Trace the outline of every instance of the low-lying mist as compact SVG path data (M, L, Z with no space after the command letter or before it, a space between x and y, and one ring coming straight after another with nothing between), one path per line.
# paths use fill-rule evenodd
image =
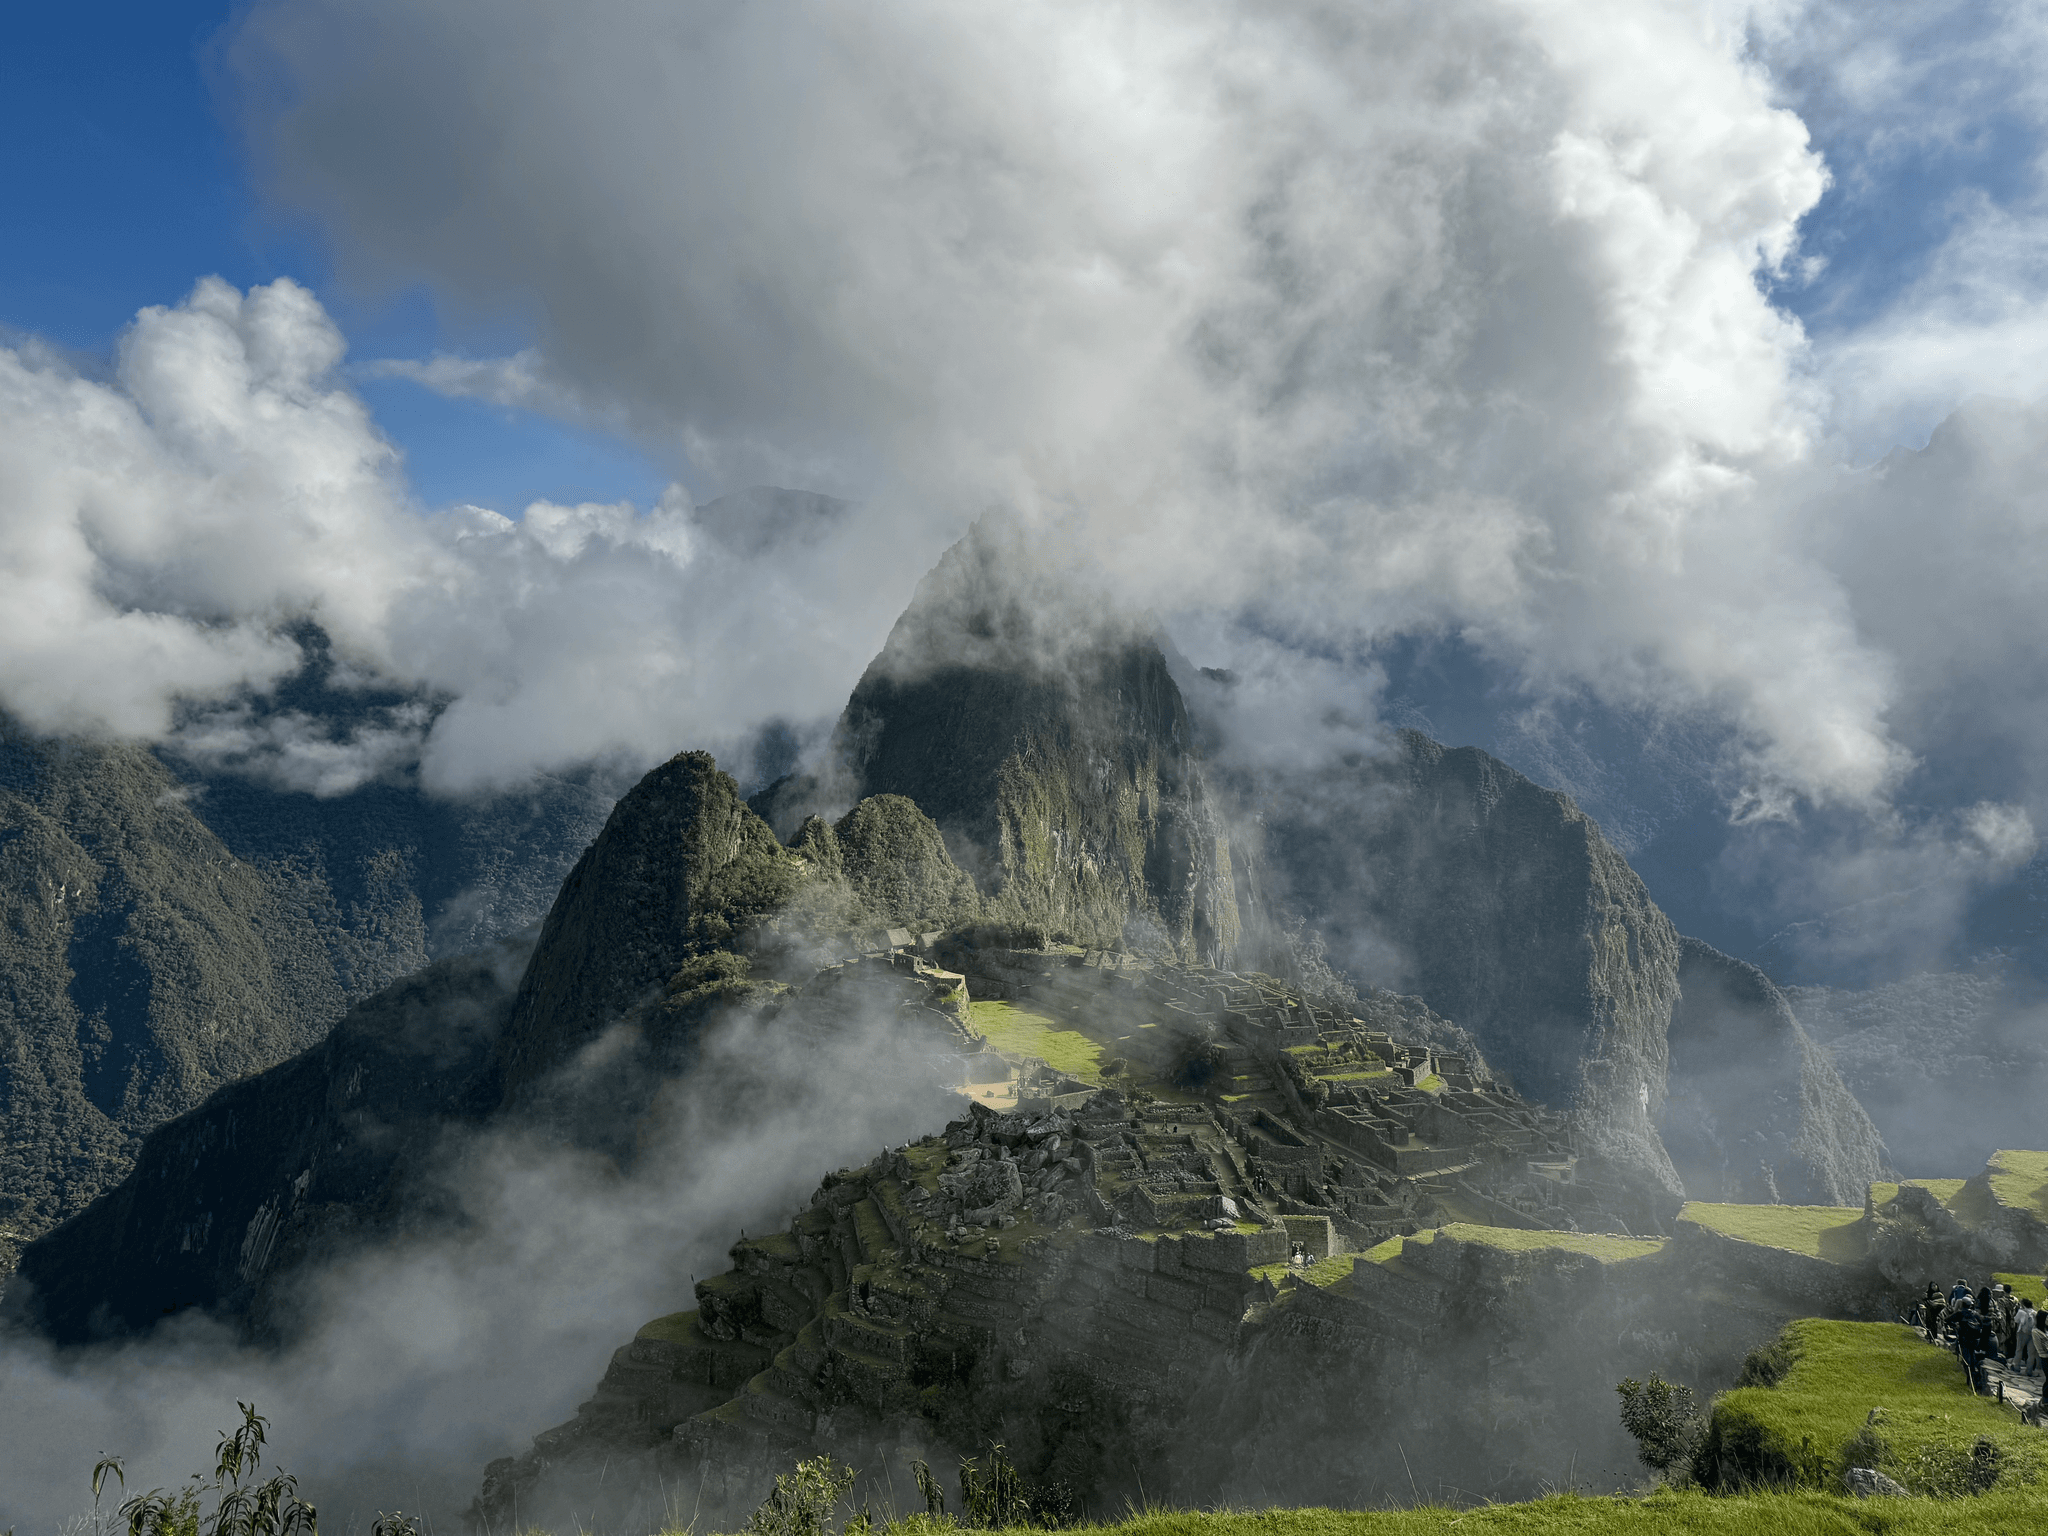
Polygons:
M740 1014L709 1028L694 1068L663 1090L630 1167L508 1126L446 1136L435 1177L466 1218L457 1228L421 1230L300 1279L304 1328L276 1352L239 1343L227 1327L195 1316L172 1317L145 1339L62 1353L20 1333L0 1339L0 1435L9 1469L0 1493L0 1527L47 1536L90 1506L89 1472L102 1451L126 1456L128 1491L173 1484L212 1462L215 1432L237 1420L235 1402L252 1400L269 1419L276 1462L297 1474L331 1532L365 1531L379 1510L425 1511L443 1532L455 1529L488 1459L524 1451L533 1434L568 1417L642 1321L695 1306L691 1280L726 1268L725 1250L742 1232L779 1228L829 1170L938 1127L958 1102L938 1088L922 1056L880 1019L852 1020L824 1044L778 1037L773 1021Z

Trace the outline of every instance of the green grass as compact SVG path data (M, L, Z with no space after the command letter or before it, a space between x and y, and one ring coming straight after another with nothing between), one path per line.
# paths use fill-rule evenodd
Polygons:
M697 1310L693 1310L672 1314L650 1321L637 1331L637 1338L687 1345L696 1341Z
M1036 1057L1054 1069L1092 1085L1101 1085L1102 1045L1079 1031L1063 1028L1051 1017L998 1000L975 1000L969 1006L971 1024L998 1051L1008 1054Z
M1405 1243L1430 1244L1436 1238L1436 1229L1423 1229L1410 1236L1394 1236L1379 1243L1359 1256L1366 1261L1381 1263L1400 1257Z
M1853 1263L1865 1257L1869 1230L1859 1225L1863 1214L1861 1207L1800 1206L1688 1202L1681 1211L1679 1218L1738 1240L1784 1249L1838 1263Z
M1480 1243L1503 1250L1516 1252L1565 1251L1612 1262L1648 1257L1661 1252L1666 1245L1667 1239L1644 1239L1576 1232L1512 1229L1492 1226L1454 1223L1441 1228L1442 1236L1460 1241Z
M1343 1254L1321 1260L1312 1265L1299 1267L1283 1262L1254 1267L1248 1273L1255 1278L1270 1280L1277 1285L1284 1276L1291 1275L1299 1281L1321 1287L1326 1287L1348 1277L1359 1254Z
M1970 1393L1954 1358L1901 1325L1804 1319L1788 1325L1783 1336L1794 1360L1776 1388L1739 1388L1720 1395L1713 1406L1714 1439L1724 1445L1748 1445L1796 1469L1801 1482L1820 1485L1839 1475L1843 1445L1863 1428L1873 1407L1884 1411L1875 1431L1884 1443L1879 1468L1911 1486L1923 1484L1932 1458L1965 1456L1980 1435L1998 1443L2005 1457L2001 1484L2030 1485L2036 1511L2048 1506L2048 1491L2039 1484L2048 1471L2048 1435L2020 1424L2013 1410Z
M1562 1494L1523 1503L1371 1510L1277 1508L1260 1511L1146 1511L1117 1522L1072 1527L1072 1536L1453 1536L1506 1532L1524 1536L1832 1536L2012 1536L2038 1528L2041 1500L2031 1489L1998 1490L1982 1498L1943 1500L1923 1498L1859 1500L1810 1492L1777 1492L1728 1497L1664 1490L1642 1497ZM950 1517L935 1520L920 1514L879 1528L883 1536L950 1536L960 1529Z
M2026 1212L2048 1222L2048 1152L2002 1150L1993 1154L1987 1166L1991 1191L2000 1204Z
M1433 1073L1426 1076L1417 1082L1416 1087L1421 1090L1433 1093L1441 1092L1446 1086L1441 1076Z

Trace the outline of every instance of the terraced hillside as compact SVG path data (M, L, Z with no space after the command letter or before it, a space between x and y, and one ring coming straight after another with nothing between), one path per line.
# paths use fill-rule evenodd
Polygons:
M959 976L970 1023L989 1026L961 1073L963 1112L941 1130L830 1175L786 1230L735 1244L729 1272L696 1282L692 1308L652 1320L624 1345L578 1416L489 1468L474 1513L489 1528L560 1505L624 1520L650 1487L714 1522L742 1519L778 1470L822 1450L863 1468L877 1491L908 1488L916 1459L942 1470L1000 1441L1035 1484L1104 1510L1126 1497L1253 1502L1274 1497L1359 1504L1418 1476L1505 1498L1534 1491L1571 1446L1628 1481L1629 1451L1613 1421L1612 1382L1627 1374L1730 1380L1745 1351L1821 1300L1848 1315L1884 1316L1895 1298L1867 1261L1826 1234L1873 1225L1866 1212L1759 1208L1741 1237L1729 1208L1662 1206L1657 1189L1586 1179L1564 1117L1521 1100L1465 1055L1400 1037L1402 1021L1429 1024L1419 1002L1378 994L1353 1013L1318 1003L1272 980L1085 950L978 948L967 934L937 934L899 958ZM1483 1441L1495 1452L1481 1470L1455 1449Z

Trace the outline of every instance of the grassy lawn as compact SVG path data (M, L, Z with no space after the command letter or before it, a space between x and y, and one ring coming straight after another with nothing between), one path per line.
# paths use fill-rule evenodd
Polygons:
M1365 1260L1378 1263L1397 1258L1401 1255L1405 1243L1430 1244L1436 1238L1436 1229L1423 1229L1412 1235L1405 1237L1398 1235L1385 1240L1358 1256Z
M1859 1225L1863 1213L1860 1207L1762 1205L1698 1202L1688 1202L1680 1212L1680 1219L1739 1240L1792 1251L1838 1263L1856 1262L1866 1255L1867 1230Z
M2001 1204L2027 1212L2039 1219L2048 1221L2048 1152L2007 1150L1994 1153L1987 1167L1992 1192Z
M1641 1239L1602 1234L1541 1230L1525 1230L1459 1223L1453 1223L1441 1229L1442 1235L1455 1240L1480 1243L1504 1250L1517 1252L1560 1251L1572 1252L1611 1262L1647 1257L1663 1251L1667 1239Z
M1066 1029L1049 1016L997 1000L974 1000L969 1004L971 1024L1001 1053L1039 1058L1055 1069L1092 1085L1101 1084L1102 1045L1076 1030Z
M1984 1436L1997 1444L2004 1458L2000 1486L2027 1487L2038 1511L2048 1508L2048 1435L2021 1424L2012 1409L1970 1393L1954 1358L1901 1325L1805 1319L1789 1324L1783 1336L1794 1361L1778 1386L1735 1389L1717 1397L1713 1412L1716 1439L1727 1445L1752 1448L1793 1467L1801 1483L1826 1487L1841 1472L1846 1442L1863 1430L1873 1408L1882 1410L1874 1429L1882 1445L1878 1467L1920 1492L1968 1461L1973 1442Z

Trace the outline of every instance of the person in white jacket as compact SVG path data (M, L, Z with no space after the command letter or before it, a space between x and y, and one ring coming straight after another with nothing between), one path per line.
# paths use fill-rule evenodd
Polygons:
M2015 1343L2011 1364L2014 1369L2031 1374L2036 1358L2034 1335L2039 1315L2029 1299L2022 1296L2019 1300L2015 1318Z

